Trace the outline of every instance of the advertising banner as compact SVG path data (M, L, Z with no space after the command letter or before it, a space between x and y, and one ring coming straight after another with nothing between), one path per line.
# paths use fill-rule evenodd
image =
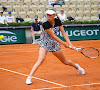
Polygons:
M13 30L0 30L0 35L4 35L4 39L0 39L0 44L11 44L22 43L26 43L25 30L26 29L13 29L15 30L11 29Z
M100 26L96 27L98 26L94 27L64 27L65 31L69 37L71 41L72 40L89 40L100 39ZM57 34L59 38L61 38L64 42L65 40L62 35L61 31L60 30Z

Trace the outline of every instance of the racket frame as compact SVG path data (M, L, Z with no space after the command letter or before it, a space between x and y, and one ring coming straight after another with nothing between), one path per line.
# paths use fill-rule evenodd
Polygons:
M89 58L94 59L98 57L99 57L99 50L93 47L86 47L78 48L69 46L69 48L71 48L76 50L83 54L85 57ZM95 49L98 53L97 57L90 57L84 54L82 51L84 48L91 48Z

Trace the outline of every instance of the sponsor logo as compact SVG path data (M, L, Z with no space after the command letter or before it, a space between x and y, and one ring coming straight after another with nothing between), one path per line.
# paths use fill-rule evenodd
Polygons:
M67 31L66 32L69 37L72 36L93 36L93 35L97 36L99 31L99 29L94 29L96 30L77 30L71 31L73 30ZM59 35L62 37L64 36L61 34L63 33L59 32L56 34Z
M10 31L0 31L0 34L5 34L4 37L3 41L1 38L0 41L3 42L17 42L17 38L16 34Z

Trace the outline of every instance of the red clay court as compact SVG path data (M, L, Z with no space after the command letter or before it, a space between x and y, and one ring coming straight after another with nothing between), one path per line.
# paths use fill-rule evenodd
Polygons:
M38 58L38 53L39 45L35 44L14 44L10 45L0 45L0 90L100 90L100 57L96 58L98 59L93 59L87 58L80 53L75 50L72 50L63 46L61 46L62 49L67 59L71 60L76 63L77 63L86 70L86 75L81 75L73 68L69 66L67 66L61 63L52 53L48 52L47 56L43 64L42 64L34 75L32 80L33 84L31 85L26 85L25 83L27 75L31 72L30 71L37 60ZM82 47L89 46L94 47L98 49L100 52L100 40L88 40L86 41L72 41L72 44L75 46L84 46Z

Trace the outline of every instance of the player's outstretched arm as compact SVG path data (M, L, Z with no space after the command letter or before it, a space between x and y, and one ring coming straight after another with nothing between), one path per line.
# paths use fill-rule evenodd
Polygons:
M63 44L67 49L69 47L67 43L63 41L55 35L51 28L50 29L46 29L46 32L55 40L61 44Z
M62 25L58 28L60 28L60 32L61 31L63 36L66 41L67 41L68 45L73 47L73 45L72 45L70 40L69 39L69 38L64 29Z

